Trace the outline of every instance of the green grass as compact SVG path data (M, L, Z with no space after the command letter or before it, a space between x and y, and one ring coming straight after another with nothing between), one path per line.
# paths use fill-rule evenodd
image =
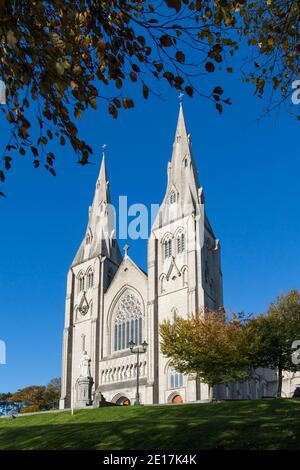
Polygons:
M237 401L208 404L169 406L141 407L117 407L75 411L73 418L69 412L25 416L14 420L0 419L0 449L49 449L56 450L71 449L136 450L140 449L151 450L246 449L300 449L300 400L292 399L266 399L257 401Z

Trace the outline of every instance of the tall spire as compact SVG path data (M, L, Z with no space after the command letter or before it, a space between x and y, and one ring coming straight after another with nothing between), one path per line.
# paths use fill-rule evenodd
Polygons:
M117 262L119 262L121 258L119 247L115 239L116 231L115 210L111 203L111 199L110 195L106 164L106 145L102 145L102 159L99 174L97 181L92 205L89 207L88 222L85 236L74 260L73 265L84 260L101 254L107 256Z
M174 185L179 192L182 202L185 193L189 187L192 191L198 189L199 185L198 180L197 173L193 159L191 145L191 137L188 132L184 116L182 101L183 94L180 92L179 99L179 111L173 147L172 159L171 160L169 178L169 186Z
M192 155L191 140L190 134L188 133L183 111L182 98L182 92L179 96L179 111L171 160L168 164L168 181L164 200L152 228L156 228L165 224L169 223L170 219L176 220L173 217L180 217L193 213L199 200L199 194L200 186L198 180L197 172Z

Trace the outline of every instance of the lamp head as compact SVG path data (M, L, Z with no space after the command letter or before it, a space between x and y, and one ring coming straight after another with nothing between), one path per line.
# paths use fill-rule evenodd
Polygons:
M135 343L132 339L128 344L129 347L132 352L134 345L135 347Z

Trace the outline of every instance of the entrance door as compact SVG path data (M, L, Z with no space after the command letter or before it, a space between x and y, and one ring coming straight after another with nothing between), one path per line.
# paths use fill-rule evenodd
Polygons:
M130 405L130 400L126 397L123 396L119 398L116 402L117 405L128 406Z
M181 396L179 395L175 395L172 400L173 405L174 404L178 404L183 403L183 400Z

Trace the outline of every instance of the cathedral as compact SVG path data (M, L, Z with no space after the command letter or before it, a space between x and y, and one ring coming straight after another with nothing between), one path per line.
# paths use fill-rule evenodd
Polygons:
M197 170L193 159L191 137L187 130L181 102L171 158L167 168L167 182L165 195L151 229L148 241L147 272L140 268L129 255L127 246L122 257L116 234L116 222L111 210L112 205L104 152L92 204L89 208L86 232L68 273L67 282L63 344L62 390L60 408L99 406L99 400L127 405L136 403L151 404L181 403L207 400L209 396L208 386L193 375L183 375L174 370L160 351L159 324L166 319L173 319L177 314L184 317L208 309L217 309L223 307L222 276L220 258L220 244L209 222L205 209L203 189L199 183ZM217 387L214 393L216 398L257 398L274 393L277 378L270 372L269 377L257 370L251 382Z

